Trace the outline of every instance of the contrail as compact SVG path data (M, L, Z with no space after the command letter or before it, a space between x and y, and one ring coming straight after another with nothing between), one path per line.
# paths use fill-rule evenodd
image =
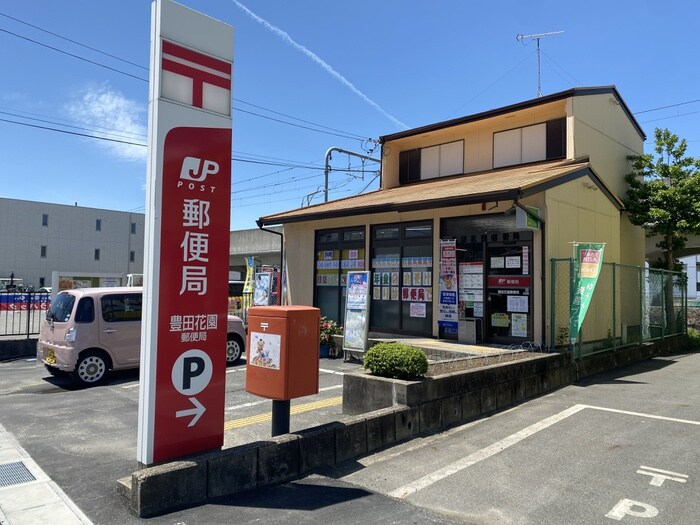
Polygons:
M367 96L342 75L336 71L326 62L307 48L293 40L289 34L268 22L251 11L237 0L231 1L257 22L281 38L286 42L304 54L318 64L332 76L338 80L365 101L389 119L398 126L408 130L408 126L394 117Z

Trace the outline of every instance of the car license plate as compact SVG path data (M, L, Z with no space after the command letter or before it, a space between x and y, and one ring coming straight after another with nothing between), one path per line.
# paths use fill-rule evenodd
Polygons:
M53 350L48 350L45 360L47 364L54 364L56 363L56 359L55 354Z

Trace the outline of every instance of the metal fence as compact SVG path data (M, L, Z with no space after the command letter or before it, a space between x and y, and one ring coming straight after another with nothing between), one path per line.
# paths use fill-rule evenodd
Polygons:
M50 304L50 294L46 293L26 292L0 292L0 336L28 337L39 334L41 323Z
M550 346L562 350L571 350L577 359L629 345L634 345L687 332L687 295L686 274L611 263L603 263L590 305L575 345L570 344L569 324L571 293L575 285L575 259L551 259L551 319Z

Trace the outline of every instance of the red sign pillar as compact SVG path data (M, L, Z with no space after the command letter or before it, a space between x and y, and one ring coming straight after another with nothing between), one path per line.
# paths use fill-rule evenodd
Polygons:
M149 114L149 167L146 214L146 240L144 278L144 311L141 350L141 374L137 460L145 465L221 447L223 442L225 387L225 358L230 227L231 162L232 141L231 120L231 89L233 42L232 28L169 0L156 0L153 5L151 83Z

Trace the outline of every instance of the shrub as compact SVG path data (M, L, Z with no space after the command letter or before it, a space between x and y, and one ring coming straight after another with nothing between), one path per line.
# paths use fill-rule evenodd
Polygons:
M425 374L428 369L428 360L423 350L403 343L389 342L383 342L373 346L364 354L363 367L370 370L373 375L399 379L412 380Z
M688 341L689 349L700 349L700 331L693 328L688 328Z

